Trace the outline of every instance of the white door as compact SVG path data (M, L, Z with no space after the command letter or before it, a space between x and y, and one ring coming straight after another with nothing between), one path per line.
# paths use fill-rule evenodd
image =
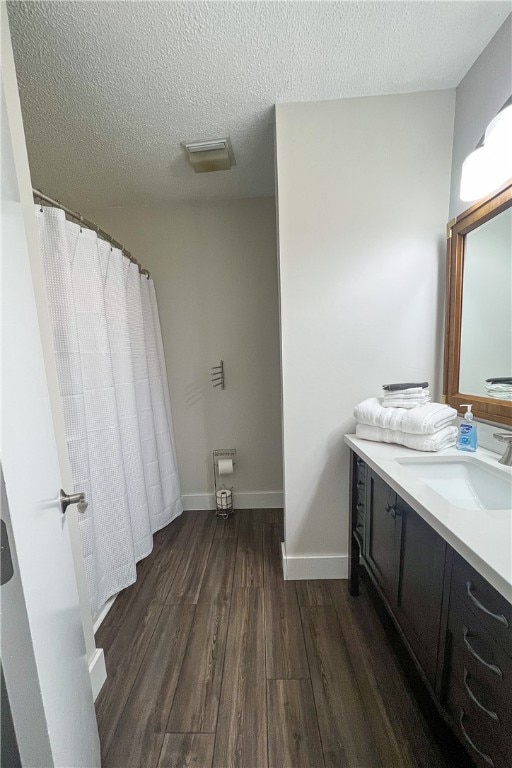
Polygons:
M1 456L17 570L24 600L12 600L13 592L2 586L2 663L22 764L31 768L95 768L100 765L99 742L67 520L60 510L59 497L61 481L27 246L7 112L2 82L2 266L1 318L2 322L2 432ZM33 660L34 676L29 663L25 672L19 658L22 647ZM44 717L35 717L26 723L31 711L44 713Z

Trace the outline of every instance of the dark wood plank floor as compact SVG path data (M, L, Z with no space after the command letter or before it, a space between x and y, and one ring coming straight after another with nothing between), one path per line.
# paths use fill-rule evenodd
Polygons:
M426 768L447 768L400 668L365 588L359 598L350 598L344 581L283 582L281 571L282 512L278 510L238 511L229 521L218 520L213 512L187 512L156 535L153 553L138 565L138 581L119 596L97 634L97 645L105 648L108 678L96 704L104 768Z

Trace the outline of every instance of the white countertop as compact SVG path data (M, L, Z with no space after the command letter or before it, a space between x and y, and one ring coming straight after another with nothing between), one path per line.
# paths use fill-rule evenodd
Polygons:
M462 456L458 450L451 448L436 453L415 451L399 445L374 442L360 439L354 435L345 435L345 442L427 522L501 594L512 604L512 510L471 510L458 507L441 496L420 479L416 477L396 460L407 458L418 458L424 456ZM495 469L499 455L479 447L475 456ZM504 468L505 473L509 473L509 468Z

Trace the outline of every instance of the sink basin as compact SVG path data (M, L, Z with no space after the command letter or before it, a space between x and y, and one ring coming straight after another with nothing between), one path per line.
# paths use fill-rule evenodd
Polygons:
M461 457L453 456L444 457L424 457L416 459L397 459L397 462L424 482L440 495L455 505L468 509L498 510L512 509L512 475L505 470L494 467L474 456Z

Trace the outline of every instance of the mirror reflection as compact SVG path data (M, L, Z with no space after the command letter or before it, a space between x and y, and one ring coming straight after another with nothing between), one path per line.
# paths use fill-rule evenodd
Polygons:
M512 209L509 208L467 234L465 238L464 253L460 356L459 391L466 394L483 396L512 401Z

